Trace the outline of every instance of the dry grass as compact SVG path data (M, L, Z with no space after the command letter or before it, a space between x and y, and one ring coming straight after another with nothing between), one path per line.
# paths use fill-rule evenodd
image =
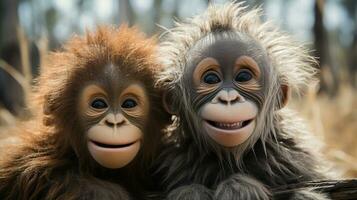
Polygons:
M344 176L349 177L357 177L357 99L356 89L354 89L348 84L343 84L340 89L339 94L335 97L331 98L324 94L316 95L316 86L311 86L305 99L293 102L293 106L297 108L305 118L310 122L310 126L313 131L325 144L323 152L333 163L337 170L343 172Z

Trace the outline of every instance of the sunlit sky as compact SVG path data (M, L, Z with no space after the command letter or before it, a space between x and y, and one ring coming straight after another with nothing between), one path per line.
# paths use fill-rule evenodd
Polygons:
M52 6L58 10L59 19L55 25L54 30L55 36L61 41L65 40L75 31L74 27L78 28L81 33L85 30L94 28L97 24L118 23L119 19L118 13L119 7L117 0L104 0L84 1L84 3L82 11L78 10L76 5L78 1L70 0L57 0L53 1L43 0L33 0L33 3L25 2L21 3L19 9L19 14L20 22L29 35L46 35L44 14L34 14L33 12L39 13L47 10ZM265 14L265 18L273 20L277 24L294 35L298 39L304 41L312 41L311 30L314 22L313 9L314 0L308 0L291 1L281 0L269 0L264 4ZM333 30L342 25L344 26L340 35L341 42L348 43L353 39L349 34L353 26L346 13L336 1L327 1L325 12L330 14L325 15L325 25L328 30ZM179 5L178 15L182 18L189 17L203 12L206 6L204 1L194 0L181 0ZM145 23L145 16L150 15L154 0L132 0L131 2L134 10L140 19L140 16ZM175 0L163 0L162 7L165 12L171 12L175 4ZM171 18L165 18L160 21L161 25L166 26L170 25ZM213 2L220 3L227 2L223 0L217 0Z

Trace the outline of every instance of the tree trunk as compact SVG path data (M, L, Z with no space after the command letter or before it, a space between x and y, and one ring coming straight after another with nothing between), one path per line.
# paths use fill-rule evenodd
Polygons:
M320 75L321 85L320 91L326 92L331 96L335 95L338 89L338 74L336 69L332 66L330 57L329 52L329 47L328 36L325 30L323 23L323 15L325 0L315 0L314 10L315 18L315 22L313 28L315 42L316 56L318 57L320 65L321 73Z
M0 59L2 59L21 73L21 65L22 67L20 49L17 37L18 15L17 16L18 0L2 0L0 3L0 22ZM10 111L12 113L16 115L20 115L25 103L23 99L24 95L23 91L19 83L12 77L9 74L2 70L0 70L0 104Z
M131 4L129 0L119 0L119 14L120 20L119 18L121 25L122 23L126 23L130 26L133 25L135 20L134 17L134 12L132 8Z

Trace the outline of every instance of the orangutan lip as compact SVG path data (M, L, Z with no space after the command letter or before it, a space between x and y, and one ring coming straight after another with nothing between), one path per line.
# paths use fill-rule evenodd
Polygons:
M101 143L93 140L90 140L91 142L100 147L105 148L123 148L128 147L136 143L137 141L131 143L125 144L116 145L108 144Z
M240 129L246 126L251 122L254 121L251 119L249 120L241 121L232 123L218 122L213 121L209 120L206 120L210 125L216 128L226 130L233 130Z

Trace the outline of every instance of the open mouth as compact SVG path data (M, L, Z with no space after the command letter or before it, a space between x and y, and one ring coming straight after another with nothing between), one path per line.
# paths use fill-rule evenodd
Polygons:
M93 143L97 146L104 148L123 148L128 147L136 143L138 141L131 142L133 143L122 144L116 145L110 144L106 144L91 140L92 144Z
M253 120L254 119L250 119L248 120L242 121L231 123L221 122L217 122L209 120L206 120L210 125L216 128L226 130L235 130L240 129L250 124Z

